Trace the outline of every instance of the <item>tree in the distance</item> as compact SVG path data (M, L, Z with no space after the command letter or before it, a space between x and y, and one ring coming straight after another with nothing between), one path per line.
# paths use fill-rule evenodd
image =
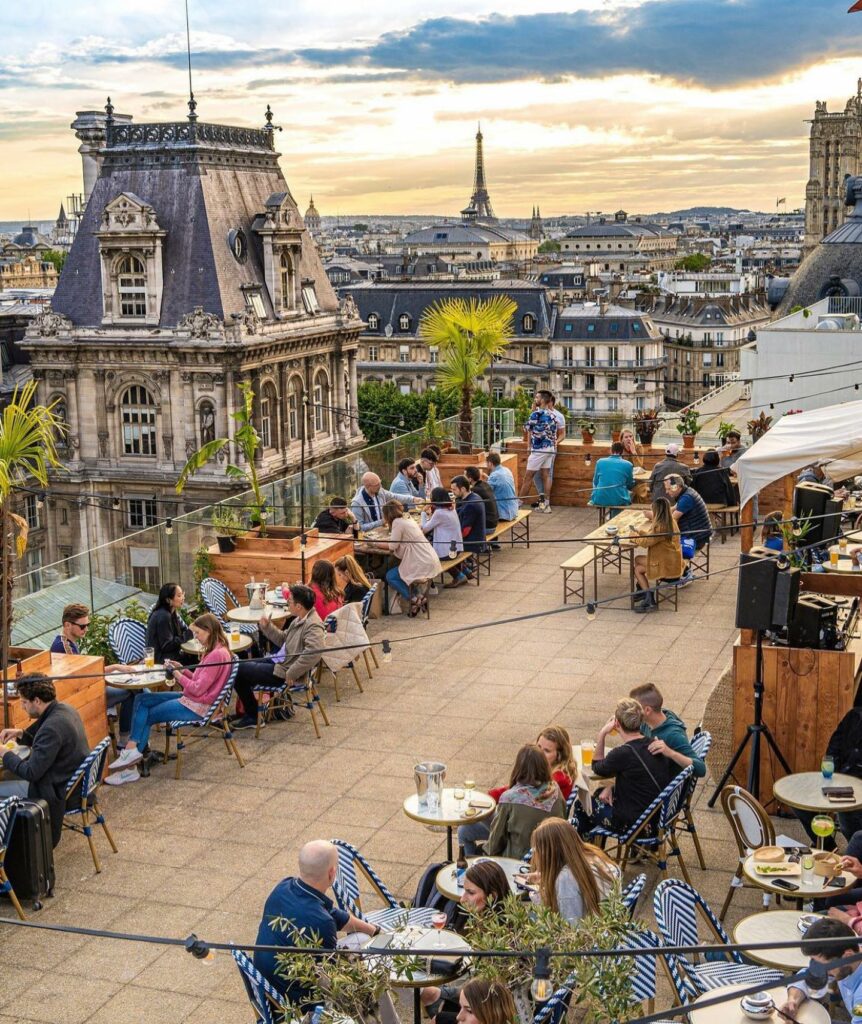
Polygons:
M712 261L710 257L702 253L692 253L676 261L674 265L675 269L695 273L704 271L710 268Z

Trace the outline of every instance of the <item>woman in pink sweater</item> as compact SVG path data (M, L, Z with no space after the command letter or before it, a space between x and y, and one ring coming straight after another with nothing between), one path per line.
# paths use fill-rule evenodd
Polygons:
M229 678L232 659L227 638L218 619L212 613L205 613L193 621L191 629L203 652L197 668L193 671L186 669L178 662L166 661L165 665L182 689L182 696L177 696L176 692L142 692L136 695L129 740L119 757L109 767L109 771L121 771L123 782L133 781L138 772L128 771L142 759L141 751L147 744L152 724L173 721L200 721ZM121 784L118 776L116 784Z

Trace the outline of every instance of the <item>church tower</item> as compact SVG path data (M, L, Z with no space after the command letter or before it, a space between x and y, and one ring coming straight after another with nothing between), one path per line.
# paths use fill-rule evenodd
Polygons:
M808 253L828 234L841 225L845 218L844 193L844 177L862 172L862 79L858 79L856 95L848 100L843 112L828 113L825 101L816 101L810 136L810 176L806 188L805 249Z
M543 223L538 205L533 208L532 216L528 232L529 238L541 241L544 235Z
M466 222L480 221L487 224L497 223L491 204L486 181L483 151L483 135L479 124L476 136L476 152L473 191L468 206L461 211L462 220Z

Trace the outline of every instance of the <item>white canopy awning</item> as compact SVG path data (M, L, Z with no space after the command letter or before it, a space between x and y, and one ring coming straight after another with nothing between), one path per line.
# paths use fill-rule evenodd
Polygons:
M822 464L828 476L835 481L840 481L862 472L862 400L785 416L737 460L734 467L739 479L741 505L752 499L765 486L814 463Z

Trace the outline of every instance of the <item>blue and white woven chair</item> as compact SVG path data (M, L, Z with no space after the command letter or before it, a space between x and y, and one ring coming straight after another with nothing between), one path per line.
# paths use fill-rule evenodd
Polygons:
M644 873L639 874L622 889L621 896L621 900L628 910L630 915L633 916L639 899L643 892L646 882L648 876Z
M675 831L676 823L683 810L683 802L686 786L693 773L693 769L690 764L675 777L624 833L618 833L604 824L591 829L589 839L599 838L604 845L609 839L613 844L612 849L623 871L634 849L657 865L663 876L667 876L667 864L670 857L677 857L684 878L690 882L686 866L677 842Z
M698 779L697 775L692 775L687 787L683 803L682 813L677 820L675 827L676 831L690 835L694 845L700 868L706 870L704 857L692 811L692 803ZM699 730L693 736L691 742L692 749L699 758L705 760L712 746L712 735L709 731Z
M654 914L664 945L676 947L695 946L703 944L699 938L698 913L712 932L712 939L723 945L728 945L731 941L704 898L690 885L679 879L670 878L659 882L654 895ZM782 974L778 971L745 963L740 953L727 953L728 960L700 961L700 957L669 953L664 954L674 987L681 1002L685 1003L712 989L731 984L761 985L765 988L781 980Z
M82 834L87 838L96 873L101 873L101 867L93 836L93 824L101 825L113 852L117 853L118 849L97 799L97 792L101 785L107 758L111 743L110 737L105 737L87 756L71 777L67 786L65 797L66 803L63 827ZM71 800L75 800L75 805L69 806Z
M199 589L202 598L208 610L218 618L224 627L228 629L238 626L240 633L250 635L256 635L258 630L257 624L251 623L236 623L227 619L228 601L230 601L232 607L240 607L240 603L232 591L222 581L212 577L207 577L201 581Z
M108 628L108 640L112 650L121 664L134 664L143 660L146 643L147 628L145 624L130 618L122 617L111 623Z
M338 850L338 868L332 891L339 907L361 919L379 925L383 928L393 928L404 923L430 928L434 909L429 907L410 908L401 906L368 862L354 846L340 839L331 840ZM387 906L380 910L363 912L362 908L357 868L362 873L378 896Z
M240 972L250 1003L256 1015L255 1024L275 1024L283 1019L283 1001L279 993L269 981L257 970L252 961L244 952L234 949L232 955Z
M8 894L19 918L25 921L25 915L13 887L5 872L5 857L10 840L20 798L13 796L0 800L0 893Z
M362 600L361 605L361 616L363 628L367 629L370 616L371 607L376 593L381 583L375 580L368 592ZM373 677L369 657L373 661L375 668L380 668L373 645L362 652L369 678Z
M227 713L239 665L236 658L232 657L232 665L228 679L201 719L197 721L173 721L166 723L165 763L169 759L171 735L176 737L176 765L175 778L180 779L183 754L188 742L183 738L183 730L191 730L197 733L196 741L210 736L209 729L214 730L223 740L228 753L233 755L242 769L245 765L234 739L229 723Z

